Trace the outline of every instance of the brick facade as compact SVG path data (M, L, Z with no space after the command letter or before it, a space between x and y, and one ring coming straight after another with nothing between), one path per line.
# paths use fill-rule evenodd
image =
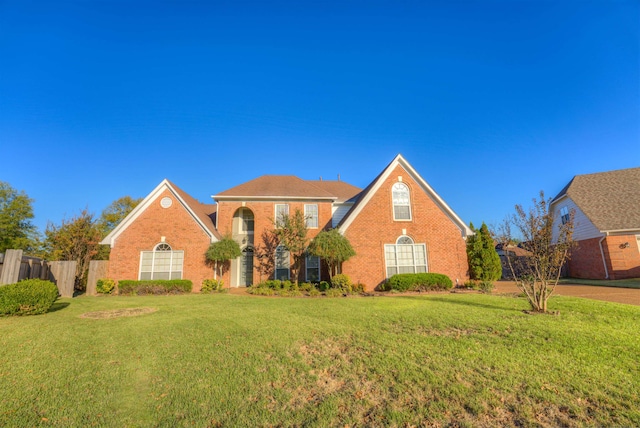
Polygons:
M635 235L617 235L606 237L602 242L602 247L607 265L609 279L617 279L636 278L640 277L640 249ZM606 275L599 243L602 237L577 241L569 262L569 276L577 278L590 279L605 279Z
M184 250L183 278L193 281L193 290L199 292L203 279L213 278L213 270L205 264L204 255L210 243L210 238L173 194L167 189L148 206L131 225L122 231L116 239L111 249L108 276L117 280L137 280L139 275L141 251L152 251L164 236L165 242L171 246L173 250ZM163 197L170 197L174 203L168 208L161 207L160 202Z
M343 264L343 273L349 275L353 282L362 282L368 291L380 286L386 279L384 244L395 244L398 237L405 234L413 239L416 244L426 243L428 271L448 275L455 284L456 278L462 283L468 279L468 267L465 241L460 230L435 202L422 190L420 186L401 165L398 165L384 182L346 231L345 235L350 241L357 255ZM412 217L410 221L394 221L391 188L398 180L399 175L410 190Z

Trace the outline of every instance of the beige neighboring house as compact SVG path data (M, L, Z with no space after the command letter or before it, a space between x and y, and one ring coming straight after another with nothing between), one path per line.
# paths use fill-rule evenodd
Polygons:
M578 245L573 249L568 268L568 275L575 278L594 279L619 279L640 277L640 167L620 170L575 176L552 201L550 208L556 215L554 231L558 230L557 225L568 220L571 210L575 210L574 229L574 239Z

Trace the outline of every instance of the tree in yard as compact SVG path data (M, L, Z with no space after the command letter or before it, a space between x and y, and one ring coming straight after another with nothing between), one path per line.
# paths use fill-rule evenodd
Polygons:
M142 198L135 199L128 196L124 196L114 201L106 208L102 212L99 219L97 221L97 225L101 231L104 239L142 200ZM94 259L101 260L108 260L110 253L110 247L107 245L101 245Z
M480 229L475 229L472 223L469 227L474 231L474 235L468 236L466 248L468 259L470 278L477 280L491 282L500 279L502 272L502 265L498 253L496 252L493 239L484 221Z
M335 274L339 273L339 269L342 263L346 261L356 254L348 239L344 236L336 229L332 229L327 231L321 231L311 242L308 249L309 253L326 261L329 268L329 272L331 279Z
M92 213L85 209L78 215L68 220L64 218L59 226L49 223L45 232L45 257L49 260L58 260L77 261L76 276L76 288L81 290L85 288L86 284L86 279L90 261L96 257L99 251L100 246L100 242L103 238L103 234Z
M268 278L273 276L275 272L275 263L276 251L279 244L279 241L273 230L264 230L261 236L261 240L262 242L254 247L254 255L257 262L255 267L260 276L260 283L263 277Z
M563 265L569 260L571 249L573 245L574 212L572 211L567 219L563 219L559 224L555 234L554 227L555 213L549 210L550 199L545 201L544 192L540 191L540 200L533 199L533 206L527 211L520 205L515 206L516 214L506 218L500 227L497 236L504 249L512 239L511 226L521 234L523 241L523 247L530 252L526 255L514 258L506 251L508 265L518 286L526 296L533 310L537 312L547 312L547 302L558 283Z
M228 267L229 261L238 257L242 254L239 244L229 236L225 236L220 240L211 244L205 254L206 260L214 265L214 279L217 279L218 267L220 271L220 275L222 275L227 267Z
M274 222L275 229L274 233L278 239L279 244L287 248L293 258L293 263L291 266L292 275L295 279L295 282L298 283L299 272L302 258L303 258L308 243L307 234L306 218L300 209L296 209L293 215L283 214Z
M21 249L27 252L32 253L36 252L40 246L39 236L36 228L31 221L34 217L32 205L33 200L26 195L24 191L19 192L8 183L0 181L0 253L4 253L8 249Z

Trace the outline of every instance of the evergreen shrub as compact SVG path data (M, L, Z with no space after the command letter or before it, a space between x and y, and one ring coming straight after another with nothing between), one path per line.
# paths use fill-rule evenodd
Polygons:
M397 274L392 276L387 282L384 287L384 290L395 290L400 292L409 291L427 291L446 290L451 289L453 285L451 279L445 275L434 273L418 273L414 274Z
M125 295L147 295L178 294L191 293L193 286L192 281L188 280L122 280L118 282L118 293Z
M96 285L96 289L97 293L104 294L110 294L114 292L116 283L113 279L109 279L103 278L102 279L98 279Z
M0 286L0 316L17 315L29 315L42 314L47 312L58 297L59 292L55 284L49 281L37 279L30 279L21 281L17 283Z
M203 294L208 294L216 292L222 292L224 288L224 283L222 279L219 280L215 279L205 279L202 284L201 291L199 291Z

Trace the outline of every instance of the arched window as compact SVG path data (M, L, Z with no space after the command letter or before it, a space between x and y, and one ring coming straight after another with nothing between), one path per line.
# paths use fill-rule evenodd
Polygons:
M390 277L395 274L404 273L418 273L427 272L426 244L414 244L413 239L405 235L398 237L396 244L385 244L385 259L386 263L387 277Z
M275 279L282 280L290 280L290 253L286 247L280 244L276 249L275 256L275 271L274 273Z
M170 245L166 243L160 243L155 246L153 251L142 251L141 254L139 276L139 280L164 279L181 279L183 271L184 251L174 251Z
M410 192L408 186L403 183L399 182L393 185L392 190L392 198L393 204L394 220L411 220Z

